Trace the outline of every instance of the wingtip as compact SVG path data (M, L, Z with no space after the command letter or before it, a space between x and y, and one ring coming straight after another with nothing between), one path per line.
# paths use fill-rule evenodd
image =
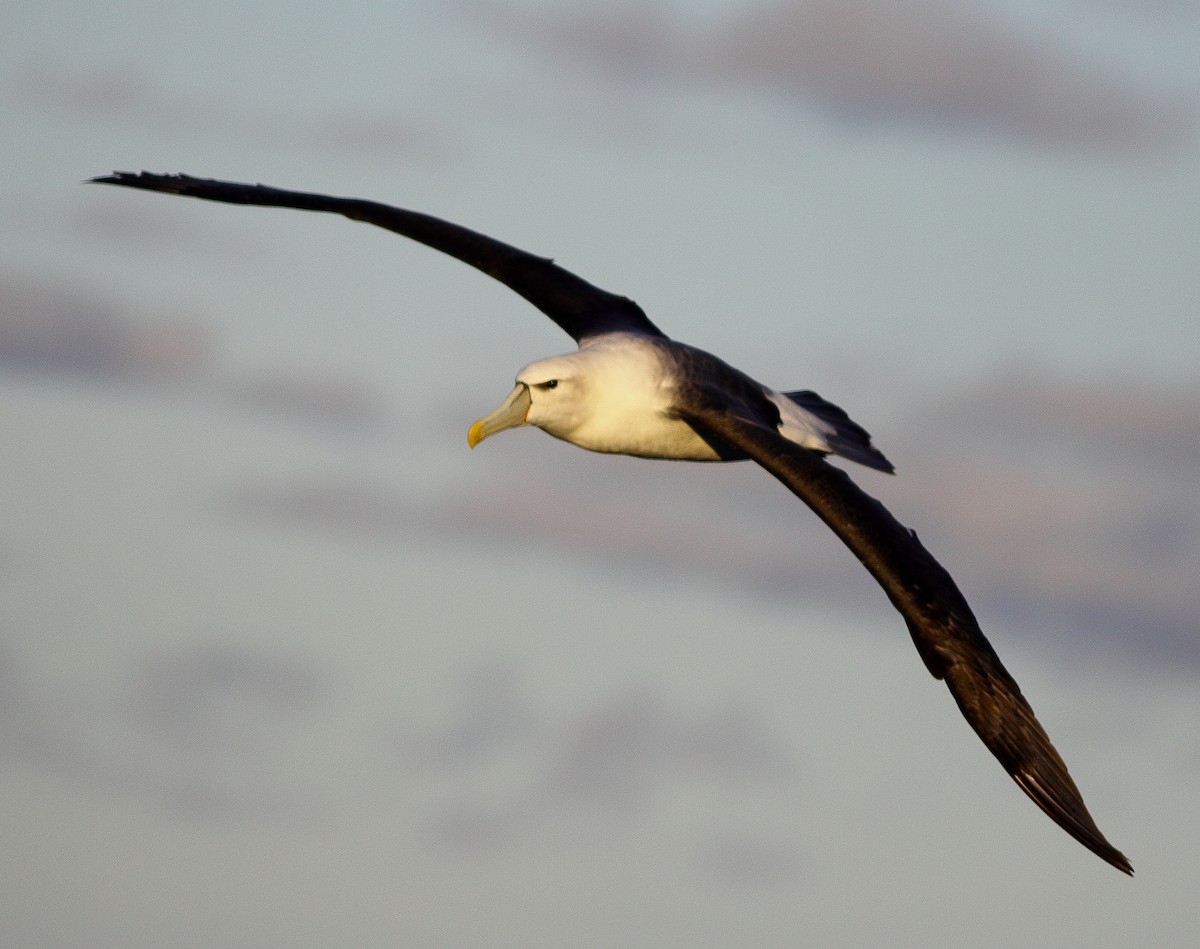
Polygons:
M1131 877L1135 875L1133 866L1129 859L1122 853L1115 849L1111 849L1111 852L1106 854L1103 853L1099 855L1117 869Z
M162 192L181 193L191 180L187 175L173 173L162 174L145 171L137 172L116 170L109 174L86 179L83 183L109 184Z
M1131 877L1134 877L1134 869L1130 860L1121 852L1103 840L1099 843L1094 845L1088 842L1080 841L1090 850L1110 865Z
M123 184L139 177L138 173L125 171L115 170L111 174L100 175L85 179L83 183Z
M1132 877L1134 870L1128 858L1108 842L1091 817L1081 796L1066 772L1064 764L1062 776L1068 784L1068 790L1057 794L1050 791L1033 773L1018 770L1010 774L1022 790L1057 824L1086 848L1109 864Z

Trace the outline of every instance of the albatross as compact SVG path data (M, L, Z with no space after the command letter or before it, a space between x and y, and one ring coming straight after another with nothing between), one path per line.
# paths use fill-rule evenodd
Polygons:
M690 461L753 460L795 494L842 540L876 580L905 621L916 648L930 674L946 683L963 716L1013 780L1047 815L1084 846L1121 871L1133 875L1132 864L1099 831L1065 765L1015 681L1002 664L953 579L906 526L824 457L834 455L889 473L894 469L866 432L841 409L809 390L776 392L709 353L668 338L631 299L598 288L547 259L436 217L371 201L172 174L116 172L90 181L222 202L328 212L381 227L450 255L499 281L537 307L577 343L577 351L532 362L517 373L514 388L496 410L474 422L467 433L470 447L506 429L529 425L591 451Z

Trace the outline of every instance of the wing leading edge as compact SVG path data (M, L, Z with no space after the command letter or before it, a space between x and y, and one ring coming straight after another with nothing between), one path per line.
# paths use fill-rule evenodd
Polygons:
M665 336L632 300L597 287L545 258L534 255L469 229L432 216L371 201L173 174L117 172L90 181L234 204L289 208L334 213L390 230L449 255L498 280L533 304L578 342L607 332L624 331L659 337Z

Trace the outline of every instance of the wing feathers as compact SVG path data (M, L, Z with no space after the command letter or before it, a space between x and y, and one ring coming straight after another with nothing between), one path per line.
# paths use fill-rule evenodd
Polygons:
M894 472L894 466L871 442L871 436L863 427L854 422L842 408L826 400L811 390L798 390L781 393L788 399L830 426L833 430L825 439L836 454L875 469L889 474Z
M951 577L921 544L914 533L900 524L882 504L858 488L847 474L766 427L725 412L718 396L702 394L677 412L684 420L745 452L805 502L847 545L879 583L907 623L913 641L932 675L945 680L964 717L1014 780L1054 821L1089 849L1125 873L1133 873L1130 862L1106 840L1093 821L1065 765L1020 690L981 631L969 607Z
M653 336L663 336L633 301L600 289L552 262L464 227L427 215L371 201L179 175L119 172L94 179L90 181L230 203L288 208L334 213L385 228L459 259L511 288L548 316L577 342L590 336L619 330Z

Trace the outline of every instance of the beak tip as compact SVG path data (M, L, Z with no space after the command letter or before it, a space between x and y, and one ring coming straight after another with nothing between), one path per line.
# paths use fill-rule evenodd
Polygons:
M498 432L525 424L531 405L531 400L528 387L522 383L518 383L503 404L492 413L475 421L470 427L467 434L468 445L473 448L481 441Z

